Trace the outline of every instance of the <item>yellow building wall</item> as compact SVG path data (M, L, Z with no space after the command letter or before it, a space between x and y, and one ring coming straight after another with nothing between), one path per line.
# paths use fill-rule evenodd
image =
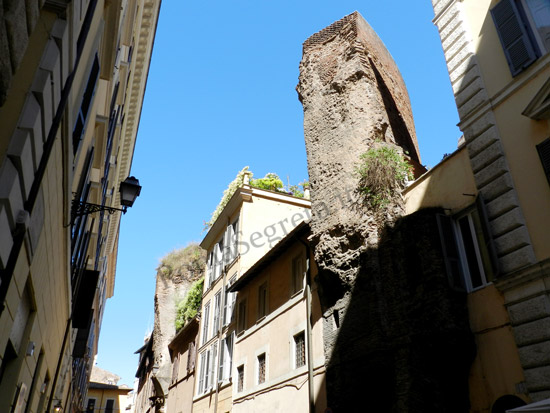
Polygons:
M505 394L516 394L516 385L524 380L522 367L519 360L518 351L502 295L492 283L467 295L467 303L470 327L474 335L477 349L477 353L470 371L469 384L471 412L490 412L492 404L497 398ZM443 207L446 213L452 215L470 206L474 203L477 192L466 147L462 147L413 183L403 192L407 215L420 209L431 207Z
M526 222L536 257L540 261L550 258L550 233L547 229L547 225L540 225L541 222L550 223L550 186L544 174L535 146L550 136L550 124L548 120L534 120L521 114L550 76L550 54L546 54L537 59L530 67L512 78L490 11L500 0L467 0L462 3L465 19L468 26L486 90L491 101L491 108L494 113L501 140Z
M247 329L237 336L234 355L233 382L233 412L283 411L308 411L309 399L307 365L294 369L294 335L302 331L307 335L306 322L307 318L305 294L303 290L295 295L291 295L292 258L305 253L305 247L297 241L293 246L283 253L238 293L237 303L243 299L247 300L248 316ZM314 374L314 394L316 398L316 410L322 412L326 407L322 318L317 294L314 290L312 294L312 347ZM267 281L268 284L268 315L259 319L258 310L258 287ZM257 384L257 356L265 352L266 356L266 382ZM244 363L244 388L242 392L237 392L237 381L236 368ZM312 264L312 280L316 274L316 266Z
M93 413L104 413L105 411L107 400L114 400L114 404L113 413L123 413L127 411L126 409L130 403L127 391L123 391L112 389L105 389L89 388L86 401L83 408L86 409L89 399L96 399L95 406ZM90 412L84 410L88 413Z
M463 147L452 154L443 160L429 171L412 183L403 193L405 203L406 213L410 214L423 208L434 207L438 207L449 208L452 213L460 211L473 203L477 190L475 185L473 173L470 166L470 162L465 145Z

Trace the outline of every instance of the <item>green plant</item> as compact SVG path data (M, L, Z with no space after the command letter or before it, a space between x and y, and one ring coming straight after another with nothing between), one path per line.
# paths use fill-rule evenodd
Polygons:
M244 180L245 175L248 174L252 178L253 174L249 171L249 167L246 166L238 173L236 177L229 185L227 189L223 192L222 198L220 202L212 214L211 219L207 222L205 222L205 230L209 229L214 223L217 219L229 201L238 188L242 187Z
M403 186L406 179L413 180L412 168L399 151L394 147L382 144L377 145L360 155L360 161L356 168L356 172L359 178L359 190L363 195L368 206L375 210L384 208Z
M201 306L204 278L204 277L192 284L189 290L183 300L177 304L176 311L175 327L177 333L184 326L186 322L194 318L197 314Z
M275 191L279 190L283 188L283 183L277 174L273 173L267 173L264 178L252 179L251 178L250 185L253 187L260 189Z
M197 279L203 273L206 263L206 252L196 243L189 243L186 247L174 250L163 257L160 261L157 271L165 278L172 278L184 276L191 280Z
M292 192L293 196L301 198L305 197L304 196L304 192L301 190L300 189L298 185L290 185L289 190L289 192Z

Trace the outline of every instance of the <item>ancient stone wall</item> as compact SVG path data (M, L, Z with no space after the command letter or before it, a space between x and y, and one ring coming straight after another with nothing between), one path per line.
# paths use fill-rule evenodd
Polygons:
M382 211L369 210L358 191L359 178L356 172L360 154L381 143L405 153L413 164L420 161L408 94L396 64L376 34L356 11L310 37L304 44L297 91L304 110L304 128L312 202L311 241L319 271L316 281L324 313L324 338L327 373L327 404L336 412L358 411L357 405L367 406L378 412L467 411L467 375L474 351L465 306L465 296L451 290L447 282L435 215L437 211L428 211L403 219L404 209L402 197L396 195Z
M205 251L195 244L191 244L185 248L171 252L162 259L157 272L154 306L153 350L154 362L159 368L155 375L166 393L171 380L172 368L168 345L176 334L175 324L177 305L186 295L193 283L204 275L205 261Z

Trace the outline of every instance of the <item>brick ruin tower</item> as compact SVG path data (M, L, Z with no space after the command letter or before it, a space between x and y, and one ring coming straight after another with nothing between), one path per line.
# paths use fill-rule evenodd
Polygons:
M400 194L392 199L381 215L365 206L357 189L359 182L356 170L361 154L378 145L386 145L404 154L417 173L422 172L411 107L403 79L393 59L378 36L358 12L354 12L305 40L297 89L304 112L304 128L312 202L311 241L319 271L317 283L324 314L324 331L328 406L335 411L363 411L357 406L368 406L378 412L463 411L467 408L467 374L474 352L463 296L451 291L447 284L434 211L424 211L403 219L404 205ZM453 349L462 352L463 356L451 355Z

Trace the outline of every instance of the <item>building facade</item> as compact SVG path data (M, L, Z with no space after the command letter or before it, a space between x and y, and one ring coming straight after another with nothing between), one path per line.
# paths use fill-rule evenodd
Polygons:
M279 411L324 412L326 408L325 379L325 362L323 344L323 328L321 307L314 280L317 275L317 270L308 241L309 225L303 221L228 288L231 294L237 292L237 327L233 360L235 374L233 382L233 412Z
M478 349L469 376L470 412L499 412L550 397L549 283L550 266L550 189L548 181L550 137L548 101L550 90L550 64L548 28L550 24L550 5L547 1L516 0L471 1L433 0L434 22L439 31L460 119L459 127L464 134L458 150L409 187L404 193L408 213L426 207L444 207L446 218L439 222L444 241L443 246L450 282L456 288L466 292L470 325Z
M113 294L121 212L112 210L83 215L80 207L85 203L120 209L119 183L129 176L160 4L160 0L54 0L31 1L8 1L3 4L0 75L0 311L0 411L50 412L55 406L70 411L81 411L85 400L92 359L97 351L97 342L106 299Z
M86 413L110 413L129 412L131 403L131 397L129 394L133 390L125 385L120 386L117 384L120 379L117 375L111 373L96 366L93 366L90 378L87 397L84 407Z
M239 318L235 315L237 294L229 289L240 277L289 233L298 224L309 217L309 200L278 192L269 191L251 187L245 177L244 185L236 191L212 226L200 246L207 251L207 269L204 285L197 352L195 395L193 401L193 412L232 411L232 405L236 391L235 378L238 373L234 363L234 354L238 332L243 330L240 324L245 322L243 317ZM239 309L245 308L246 304L241 300Z
M196 349L199 327L199 320L195 318L186 323L184 327L180 330L169 344L170 356L172 367L172 376L170 384L168 387L168 394L165 411L168 413L176 413L191 412L194 394L195 376Z

